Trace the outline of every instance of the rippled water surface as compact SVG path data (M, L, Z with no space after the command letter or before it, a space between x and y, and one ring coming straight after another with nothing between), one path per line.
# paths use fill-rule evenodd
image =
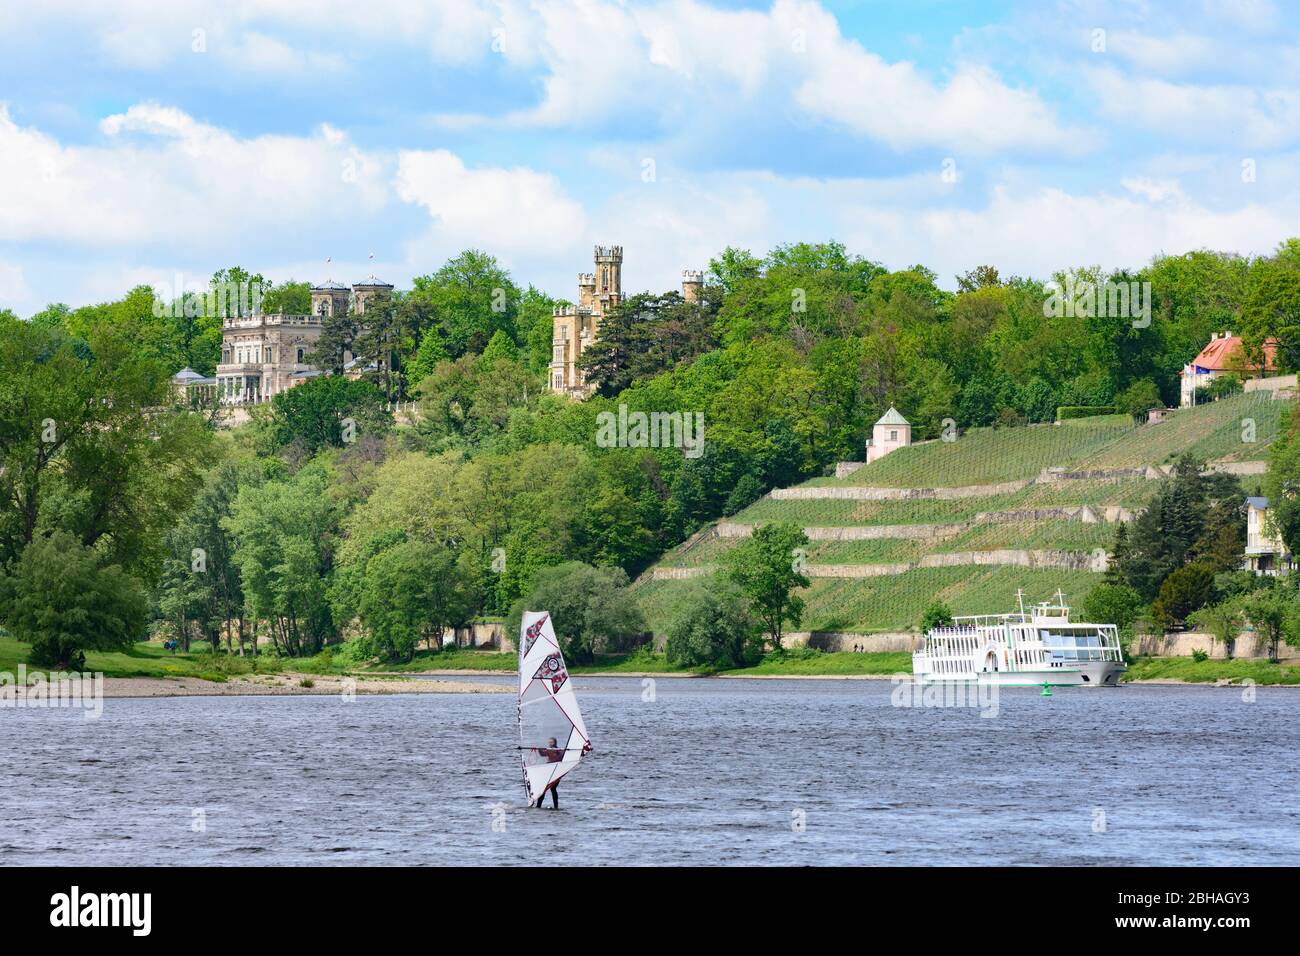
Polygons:
M640 679L579 678L578 693L597 753L561 784L561 812L525 809L518 766L513 695L423 695L380 697L223 697L109 700L98 722L69 711L0 710L0 863L123 864L677 864L1294 864L1299 861L1300 690L1262 688L1253 703L1243 702L1241 689L1149 686L1104 690L1059 690L1049 699L1027 689L1003 690L995 720L971 710L892 707L888 681L658 680L649 702Z

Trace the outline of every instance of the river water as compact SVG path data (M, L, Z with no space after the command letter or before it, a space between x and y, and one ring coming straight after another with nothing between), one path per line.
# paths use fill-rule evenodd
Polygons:
M577 690L596 753L561 784L561 812L525 809L518 765L514 695L423 695L376 697L216 697L108 700L99 721L69 710L0 710L0 863L7 864L1034 864L1294 864L1300 861L1300 690L1261 688L1248 703L1239 688L1129 686L1114 690L1002 690L996 718L979 717L979 709L895 707L890 681L657 679L577 677Z

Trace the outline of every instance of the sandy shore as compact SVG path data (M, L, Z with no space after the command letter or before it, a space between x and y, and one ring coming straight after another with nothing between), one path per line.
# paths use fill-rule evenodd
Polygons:
M142 697L285 695L340 695L350 692L360 695L430 693L513 693L512 687L481 683L401 679L356 679L286 673L277 675L235 677L221 683L195 678L155 678L151 677L109 678L104 679L104 696L113 698ZM310 680L313 686L305 687L299 682L304 679Z

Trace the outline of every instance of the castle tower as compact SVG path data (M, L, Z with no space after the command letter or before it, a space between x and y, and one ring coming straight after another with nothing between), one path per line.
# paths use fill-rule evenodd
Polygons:
M557 392L565 392L573 387L577 371L574 364L579 340L579 324L578 309L571 305L558 305L553 307L553 351L548 373L548 385L551 390Z
M363 315L369 303L380 298L386 299L391 296L394 286L380 280L372 274L366 280L353 286L353 294L356 315Z
M319 317L340 316L346 313L348 307L349 289L344 285L330 279L318 286L314 286L310 291L312 314Z
M600 305L600 312L604 312L607 306L622 301L621 280L621 272L623 253L622 246L612 246L608 247L596 246L594 251L596 284L595 289L596 300Z
M698 270L685 270L682 274L682 297L687 302L700 302L703 284L703 272Z
M590 274L578 274L579 299L577 307L589 310L594 307L596 288L596 278L594 273Z

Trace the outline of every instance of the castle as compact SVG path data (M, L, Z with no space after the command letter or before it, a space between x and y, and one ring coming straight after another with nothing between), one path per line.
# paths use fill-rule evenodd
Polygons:
M553 307L553 352L548 374L548 386L551 391L579 398L587 397L592 391L577 363L581 355L597 340L601 321L615 307L626 299L621 284L623 253L622 246L598 246L594 250L595 273L578 274L578 304ZM688 302L699 302L703 285L703 272L683 271L682 296Z
M350 304L354 314L363 317L368 304L391 295L394 287L372 275L351 287L330 280L311 288L311 315L259 314L223 318L221 358L214 383L217 397L222 404L240 404L261 402L323 372L307 362L307 357L314 351L328 317L346 314ZM358 377L360 370L353 370L354 360L348 354L348 377Z

